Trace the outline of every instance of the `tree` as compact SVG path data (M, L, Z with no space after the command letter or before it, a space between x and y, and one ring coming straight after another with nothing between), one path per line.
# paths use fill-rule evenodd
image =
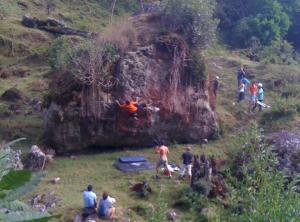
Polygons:
M204 48L215 38L216 30L218 22L213 16L214 11L215 7L215 0L165 0L161 2L162 8L162 14L165 18L167 26L171 31L180 32L178 33L183 34L191 45L199 47Z
M225 34L227 41L236 46L240 46L244 47L248 45L249 40L253 37L258 38L263 45L270 45L273 41L282 40L286 35L291 24L290 20L288 7L280 2L284 0L254 0L250 1L242 0L223 0L225 1L218 0L219 5L216 12L216 15L223 19L220 25L221 31Z

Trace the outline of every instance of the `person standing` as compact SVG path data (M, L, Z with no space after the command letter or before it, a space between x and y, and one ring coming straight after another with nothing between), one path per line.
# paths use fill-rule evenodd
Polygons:
M186 173L187 173L189 181L190 185L191 184L192 172L192 166L193 154L191 152L191 147L187 147L186 150L187 151L182 154L183 164L183 169L180 176L183 177L184 177Z
M237 77L237 83L238 87L239 87L241 80L246 77L246 74L244 70L244 66L242 63L239 69L238 68Z
M163 142L160 146L156 147L155 152L159 154L159 159L156 165L156 178L159 178L159 170L161 166L163 166L167 172L169 177L172 177L171 173L168 168L168 157L169 151L168 147L164 145L164 143Z
M264 92L262 83L259 83L258 86L257 101L261 103L265 102L264 101ZM260 112L261 110L262 112L262 105L257 103L256 101L254 108L253 106L253 110L254 112L257 106L258 106Z
M238 100L237 101L238 103L242 101L243 99L244 101L245 91L245 85L242 80L241 82L240 80L240 84L238 90Z
M256 103L257 95L258 90L256 82L252 82L249 88L249 97L250 101L249 104L249 111L250 113L253 109Z
M216 76L214 80L213 79L212 89L213 87L213 92L216 98L217 95L217 92L219 88L219 76Z

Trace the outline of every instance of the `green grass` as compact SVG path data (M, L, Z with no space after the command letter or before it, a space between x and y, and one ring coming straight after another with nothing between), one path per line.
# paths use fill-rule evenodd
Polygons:
M61 206L57 208L53 209L53 213L64 215L62 221L66 221L74 217L74 212L79 212L82 206L82 192L88 184L92 184L99 198L103 191L107 191L118 200L116 206L119 213L119 217L130 217L136 221L147 221L147 217L140 217L136 212L128 210L143 205L147 206L151 204L155 206L159 197L161 191L161 197L167 204L170 209L175 202L177 195L182 188L187 187L187 181L181 181L177 186L173 179L163 177L159 183L152 179L152 176L155 175L155 170L131 174L125 174L115 169L113 165L117 158L124 155L143 155L153 162L156 162L158 157L153 148L146 148L137 150L120 150L104 152L90 155L81 155L75 160L68 157L57 157L54 162L47 167L48 175L35 191L35 193L43 193L53 191L62 199ZM140 182L144 180L149 180L152 187L155 193L145 200L138 197L129 191L129 183L133 181ZM201 149L199 145L193 145L193 153L198 154L215 155L224 158L226 149L226 143L224 146L224 141L220 140L210 144ZM170 151L169 162L174 163L181 164L181 154L185 151L184 146L180 145L170 146ZM49 182L54 177L61 177L60 184L54 185ZM173 176L176 178L178 173Z
M53 209L53 213L63 215L61 221L72 219L82 206L81 192L89 183L93 185L98 196L105 190L109 191L117 200L118 216L130 217L133 221L146 222L151 215L138 213L132 209L142 206L146 211L157 205L160 190L162 190L161 198L166 202L169 208L173 206L179 192L187 186L187 182L182 182L178 185L174 185L174 180L163 178L159 184L151 179L155 172L150 171L134 174L124 174L116 170L112 165L119 156L126 155L136 155L143 154L152 161L156 161L157 156L151 147L138 150L119 150L88 155L80 155L77 160L72 160L68 157L58 157L47 167L48 175L33 193L42 193L53 191L62 199L61 206ZM215 62L224 69L217 72L221 79L217 110L221 121L224 137L216 141L211 141L203 150L197 145L193 146L193 152L197 154L204 153L208 155L214 155L226 160L229 151L235 148L237 133L245 129L250 120L260 120L262 114L247 114L248 105L246 101L240 105L233 105L236 101L236 72L239 63L247 64L255 74L257 79L265 84L266 102L274 107L277 98L281 96L282 91L291 89L296 96L291 100L296 103L299 98L300 67L296 66L262 65L248 60L239 53L228 51L225 47L218 45L206 52L208 62ZM29 70L31 75L23 78L12 77L8 79L0 79L0 95L6 90L14 86L21 90L28 99L41 98L47 90L34 91L32 85L40 80L48 82L45 76L50 70L47 58L47 51L55 37L49 33L34 29L23 27L20 22L22 15L27 14L41 18L47 18L45 7L45 3L38 5L32 0L28 0L28 9L23 9L17 5L17 0L12 0L6 8L5 19L0 21L0 67L12 67ZM99 1L93 0L81 1L63 0L54 0L56 6L51 16L63 20L69 27L100 32L109 24L109 9L110 1L106 0ZM41 113L30 116L19 115L1 118L0 125L0 138L7 140L24 136L28 138L27 142L21 145L25 153L31 145L38 142L43 130L42 117ZM140 181L149 179L155 192L149 199L143 200L129 192L129 181ZM291 128L300 120L297 115L293 120L279 120L270 122L263 127L267 129ZM116 10L117 16L115 20L126 17L136 6L131 0L121 1ZM183 145L172 145L171 150L170 161L180 164L180 155L184 150ZM213 202L208 201L207 214L212 219L208 221L214 221L220 210ZM279 79L284 79L288 85L286 89L276 89L272 83ZM48 181L55 177L61 177L61 182L55 186ZM196 216L187 211L182 211L183 218L190 219ZM0 100L0 113L3 113L9 104ZM27 62L26 57L36 55L42 58L36 61ZM30 110L29 104L26 102L22 104L22 110ZM11 56L11 41L14 45L15 56ZM24 47L29 49L25 52L19 53L18 49Z

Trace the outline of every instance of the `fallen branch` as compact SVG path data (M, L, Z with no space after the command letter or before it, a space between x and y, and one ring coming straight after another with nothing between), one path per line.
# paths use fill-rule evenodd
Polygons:
M98 35L98 33L85 31L83 30L79 30L67 27L66 27L64 23L55 19L51 18L49 18L46 20L40 20L36 18L29 15L24 15L22 18L22 24L27 27L30 28L35 28L49 32L54 34L65 35L75 35L83 37L93 37Z

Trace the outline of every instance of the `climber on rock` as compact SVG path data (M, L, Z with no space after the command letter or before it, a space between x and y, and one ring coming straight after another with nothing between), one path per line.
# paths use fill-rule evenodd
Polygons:
M138 109L138 105L137 101L132 101L126 100L125 103L121 104L120 103L117 99L116 102L121 109L126 111L136 120L138 120L137 115Z
M126 111L136 120L138 120L138 113L143 109L147 107L147 104L143 103L138 103L137 99L135 99L132 101L126 100L125 103L121 104L120 103L117 99L116 102L121 109Z

